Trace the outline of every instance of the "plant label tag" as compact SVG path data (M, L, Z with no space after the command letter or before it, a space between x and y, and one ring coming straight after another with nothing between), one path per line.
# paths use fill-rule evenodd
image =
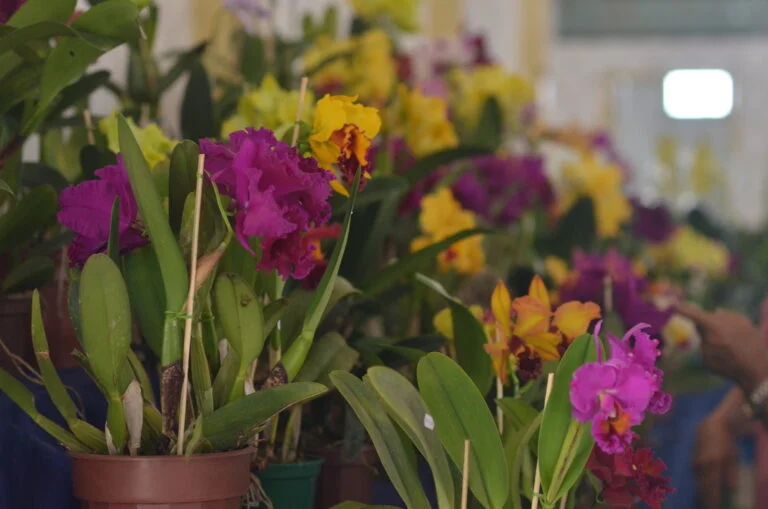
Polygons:
M429 414L428 413L424 415L424 427L430 430L434 430L434 422L433 417Z

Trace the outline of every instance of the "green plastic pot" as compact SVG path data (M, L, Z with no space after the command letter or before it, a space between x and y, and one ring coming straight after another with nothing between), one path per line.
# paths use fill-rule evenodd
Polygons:
M311 458L302 462L281 464L273 463L258 474L264 491L271 501L274 509L314 509L315 502L316 484L323 461L323 458ZM262 508L266 507L262 503Z

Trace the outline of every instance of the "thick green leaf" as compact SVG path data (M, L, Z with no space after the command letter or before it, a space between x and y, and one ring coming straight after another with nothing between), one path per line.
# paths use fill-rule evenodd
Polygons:
M0 254L21 246L38 233L53 220L58 204L56 192L49 186L40 186L22 197L11 209L0 217Z
M52 167L42 163L24 163L22 167L22 181L23 185L30 188L45 185L49 185L59 192L65 188L70 184L61 172Z
M239 399L224 406L205 419L203 426L203 441L215 450L223 451L241 447L248 443L256 432L274 415L291 406L304 403L327 392L327 388L321 384L302 382L295 382L281 386L259 391Z
M489 97L484 103L478 125L473 137L475 142L479 145L487 147L491 150L497 150L503 141L504 135L504 118L498 100L493 97Z
M121 395L121 374L127 363L127 357L132 335L131 314L128 292L119 268L106 254L91 255L85 265L79 282L82 342L92 370L101 385L108 393L107 423L114 443L118 451L122 451L127 439L127 433Z
M162 352L163 330L165 315L165 296L160 267L154 252L151 246L145 246L138 249L134 249L123 257L123 269L132 307L134 312L140 333L157 357L160 358Z
M106 442L103 432L79 418L77 409L51 360L49 348L43 323L39 293L35 290L33 294L32 305L32 336L35 353L47 393L56 408L65 420L70 429L76 437L94 451L106 452Z
M163 202L153 180L146 160L131 130L124 117L120 116L118 122L120 146L133 191L136 197L141 217L149 235L161 271L165 292L166 310L172 313L178 313L184 305L189 282L187 269L178 244L168 222ZM166 323L162 349L161 361L163 366L168 366L181 358L181 341L179 328L174 317L166 316Z
M394 506L369 505L359 502L352 501L348 501L340 504L335 505L330 509L399 509Z
M3 293L7 293L22 292L43 287L53 276L55 269L54 264L50 258L38 256L25 259L22 263L14 267L2 282L0 289Z
M62 22L66 22L70 17L74 11L76 4L76 0L59 0L55 1L47 0L28 0L14 14L8 22L9 26L17 28L25 27L39 22L48 20Z
M58 94L56 102L49 114L49 118L55 118L60 116L69 108L73 106L79 101L88 97L96 90L109 82L110 74L108 71L97 71L84 76L74 83L66 87Z
M0 95L0 114L4 114L23 101L33 98L37 92L39 87L41 76L41 69L36 66L20 66L11 71L0 83L4 93Z
M67 38L59 41L46 60L40 86L40 97L34 113L25 125L24 132L28 134L36 130L45 115L60 92L76 78L81 75L92 62L104 53L104 48L97 47L81 39ZM129 0L111 0L86 11L72 23L72 28L95 34L110 39L112 48L127 39L134 39L138 37L138 26L136 22L138 11L134 3Z
M407 379L397 372L389 368L383 367L372 367L368 371L364 382L375 391L386 409L391 419L395 421L411 440L430 466L435 483L437 495L438 509L454 509L454 486L449 462L437 434L425 424L425 418L428 413L426 406L419 393Z
M437 434L449 455L458 469L463 469L464 441L470 439L470 464L469 481L470 489L481 504L488 509L502 509L509 496L509 482L508 469L500 437L496 425L483 396L469 377L460 366L443 354L430 353L420 361L417 368L417 376L420 392L434 421Z
M507 506L516 509L522 509L522 501L523 491L521 485L522 468L525 454L529 454L529 447L533 439L541 424L542 414L537 414L532 420L525 423L521 421L521 427L511 432L505 431L504 442L504 448L510 469L510 497Z
M177 79L194 66L199 60L203 54L208 43L204 42L196 46L190 50L180 54L175 62L171 67L158 81L158 93L161 94L175 83Z
M68 449L75 452L93 452L84 444L77 439L73 434L61 427L38 412L35 406L35 395L20 381L3 369L0 369L0 392L4 394L32 419L35 423Z
M363 292L369 296L375 296L395 285L404 277L409 276L422 269L437 257L443 251L447 249L456 242L475 235L495 233L492 229L474 228L461 231L443 240L401 258L378 272L371 272L371 276L363 285Z
M419 479L415 464L410 459L413 454L412 446L401 439L398 429L390 419L372 389L366 386L355 376L345 372L334 372L330 376L336 387L355 413L366 429L375 447L381 462L390 480L408 509L430 508L430 506Z
M550 397L543 413L543 420L541 426L541 436L547 438L538 441L538 455L543 491L545 500L554 503L571 489L583 471L594 444L590 431L590 423L581 423L573 419L570 398L570 385L574 372L583 364L596 361L596 347L592 335L586 334L575 339L559 363Z
M227 340L237 355L240 362L237 375L229 397L230 401L243 396L245 378L250 371L250 367L253 361L257 359L263 348L266 340L264 332L264 321L262 305L251 287L239 275L226 273L219 276L216 281L213 291L213 299L215 316L221 326Z
M188 196L195 192L199 151L197 144L188 140L184 140L175 146L171 154L169 176L169 220L173 231L178 233L181 227L185 202Z
M329 378L329 374L334 371L350 371L356 363L359 357L358 352L349 346L343 336L333 330L314 341L302 369L296 377L296 381L305 381L320 382L332 389L332 384Z
M107 254L116 264L120 264L120 250L119 235L120 203L119 196L116 196L112 207L110 225L107 248Z
M12 196L14 196L14 192L6 181L2 179L0 179L0 191L6 192Z
M490 153L492 151L485 146L460 146L458 147L444 150L425 157L416 162L407 172L406 177L411 185L415 184L427 176L441 166L453 163L465 159Z
M199 59L191 68L188 82L182 104L181 115L181 125L183 137L189 139L216 138L219 134L214 117L211 87L207 74Z
M266 72L268 68L264 44L261 38L258 36L245 35L242 47L240 71L246 81L251 84L257 86L261 84Z
M45 40L59 36L78 36L77 32L64 23L46 20L22 28L3 31L0 41L0 54L12 50L17 50L22 48L30 42L40 40Z
M446 290L437 282L421 274L417 274L417 279L422 283L447 299L450 307L454 334L453 342L456 350L456 359L459 364L470 377L483 395L487 394L493 382L493 371L490 357L484 349L487 339L482 325L474 316L469 309L448 294Z
M95 171L106 166L116 164L116 158L115 154L105 148L94 145L87 145L80 150L80 161L82 172L81 180L91 180L95 179Z
M376 203L393 196L397 197L408 191L409 183L405 178L397 176L385 176L373 178L359 195L355 205L356 207L361 208ZM349 200L340 195L336 195L333 200L339 203L334 206L334 215L340 215L346 212L349 206Z

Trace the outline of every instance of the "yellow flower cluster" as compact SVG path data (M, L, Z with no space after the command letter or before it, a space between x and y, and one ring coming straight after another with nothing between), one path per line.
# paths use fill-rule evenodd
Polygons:
M275 130L295 122L300 96L299 91L295 90L288 91L281 88L276 79L271 75L266 75L262 81L261 86L242 96L239 101L236 113L224 122L222 128L222 137L226 137L231 133L249 127L257 128L262 127ZM313 110L314 96L312 91L307 91L301 119L310 124Z
M380 19L384 21L391 20L399 29L409 32L414 32L419 28L418 17L420 0L350 0L351 5L355 13L362 18L369 22L374 22Z
M131 118L126 118L127 121L135 137L150 168L153 169L158 164L168 160L171 152L178 142L170 139L166 136L157 124L151 123L143 128L138 127ZM99 123L99 129L107 138L109 150L115 153L120 151L119 143L117 117L118 113L116 110L109 116L102 119Z
M454 70L450 76L455 96L456 113L459 119L471 127L476 127L487 100L492 98L497 101L504 117L506 125L514 129L518 124L522 108L534 102L535 92L531 83L523 77L508 73L500 65L484 65L477 67L470 71L464 70Z
M561 213L565 212L581 197L589 197L593 202L598 234L601 238L608 238L615 237L619 232L621 225L630 219L632 211L630 203L622 189L623 175L620 166L603 161L593 153L583 152L578 163L564 165L563 171L564 191L558 208Z
M444 100L438 97L426 96L416 88L410 90L404 85L400 85L398 92L398 100L394 114L394 131L403 136L410 149L416 157L420 158L445 149L456 147L459 141L453 125L448 118L447 106Z
M727 273L730 263L730 254L725 245L698 232L689 226L683 226L678 229L672 237L664 244L649 247L650 255L658 265L680 270L692 270L699 271L711 276L721 276Z
M424 235L413 240L411 244L411 251L417 251L447 238L463 230L473 228L477 226L475 215L470 211L464 210L448 188L442 188L432 194L425 196L421 202L421 211L419 217L420 226ZM453 244L438 256L438 264L441 271L446 272L452 269L461 274L475 274L481 271L485 265L485 255L482 243L482 236L474 235Z
M320 90L342 90L348 94L358 96L361 101L372 104L383 104L389 99L396 81L396 66L392 56L393 47L388 35L383 30L375 29L364 32L360 36L344 41L339 41L320 35L304 55L304 69L320 68L314 73L311 79L312 86ZM352 53L346 58L342 55Z

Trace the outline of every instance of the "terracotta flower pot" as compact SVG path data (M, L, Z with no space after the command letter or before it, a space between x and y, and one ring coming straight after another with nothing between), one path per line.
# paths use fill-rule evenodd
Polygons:
M354 501L369 504L372 500L372 488L376 473L374 466L378 462L375 449L368 445L364 445L356 457L351 459L344 459L341 446L323 448L310 451L310 454L324 458L323 464L318 481L315 509L327 509L346 501Z
M85 454L71 454L73 487L74 496L82 501L82 509L239 509L242 496L246 494L250 483L250 460L253 450L249 448L231 452L197 455L189 457L167 456L134 457Z

